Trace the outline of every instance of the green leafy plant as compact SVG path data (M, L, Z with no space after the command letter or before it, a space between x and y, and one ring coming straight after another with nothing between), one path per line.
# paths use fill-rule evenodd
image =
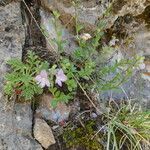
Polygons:
M46 62L41 62L35 54L30 51L27 58L26 63L24 63L20 60L15 58L8 61L8 64L11 68L11 72L6 74L5 78L6 82L6 84L4 88L5 93L10 96L14 94L16 94L28 100L32 99L35 94L41 94L43 91L43 89L38 86L37 85L34 79L34 77L40 70L49 68L48 67L48 63Z
M55 19L53 21L55 27L56 33L56 38L49 42L57 45L58 51L58 57L55 64L51 64L51 68L47 62L42 62L34 53L30 52L24 63L19 60L14 59L9 61L8 64L12 67L12 72L6 75L6 80L5 93L9 95L13 94L15 91L20 92L20 96L26 99L32 99L35 94L39 94L43 93L43 89L45 85L49 87L49 92L53 94L53 106L56 106L59 101L67 102L75 96L78 86L82 89L84 93L90 91L92 88L98 92L117 88L126 81L131 76L134 67L138 65L142 58L137 56L130 60L128 59L124 59L116 62L108 66L107 60L108 56L112 55L113 47L102 43L101 41L103 37L104 33L105 22L99 23L95 32L93 32L91 36L89 33L81 34L81 30L84 30L84 27L80 24L78 20L77 15L75 16L76 26L76 38L77 44L75 49L71 55L66 54L64 47L66 43L63 39L63 34L62 29L59 25L59 19L60 15L56 10L53 13ZM45 79L40 79L45 73ZM103 59L105 54L105 58L102 62L102 57Z
M115 62L110 65L107 62L109 58L113 57L114 47L107 44L103 44L101 41L104 36L104 32L106 24L103 20L97 24L97 28L91 35L87 33L83 33L85 27L79 22L78 17L78 13L76 8L78 7L78 1L73 3L76 11L74 19L75 19L75 27L76 33L75 38L77 42L76 48L74 50L71 55L67 54L64 48L66 43L63 39L63 35L62 26L60 26L59 18L60 16L59 12L55 11L53 12L54 18L53 23L55 28L56 34L56 38L49 42L51 43L53 41L57 46L58 50L57 52L59 57L56 64L57 68L62 68L67 77L65 84L65 91L59 88L54 92L55 96L55 104L63 98L68 99L68 100L75 95L77 88L79 87L86 92L90 91L92 89L96 90L96 92L102 92L104 91L118 88L122 84L127 81L133 72L133 68L137 66L143 58L136 56L130 60L128 59L124 59ZM108 14L106 12L106 17ZM53 90L52 88L49 90ZM69 92L69 97L68 95ZM57 96L57 101L56 99Z
M64 92L62 92L55 87L53 88L49 88L49 90L52 94L53 95L53 99L51 103L52 107L54 107L55 108L59 102L69 103L68 102L71 98L72 100L72 95L70 94L64 94Z
M116 61L114 64L110 65L108 65L108 64L102 67L101 68L98 74L97 83L100 83L96 86L102 91L103 90L108 90L115 89L119 88L122 84L128 81L128 80L132 75L134 71L134 68L137 67L144 58L140 56L134 56L134 58L130 59L121 59L120 61Z
M44 62L40 60L38 56L36 56L33 52L29 51L28 56L27 54L26 62L23 63L21 60L16 59L12 59L8 61L8 65L11 67L11 71L5 76L6 84L4 88L5 93L10 96L14 94L19 95L17 96L22 97L26 100L31 100L36 94L38 95L43 93L43 89L45 86L46 85L50 86L49 90L52 94L54 98L52 102L52 106L56 106L58 102L62 101L67 103L70 98L71 100L71 96L70 94L66 94L62 91L60 91L60 89L55 82L57 75L58 69L57 65L54 65L50 68L48 63L46 61ZM44 77L42 74L40 77L40 73L43 69L47 77ZM71 82L73 80L69 80L69 78L68 79L68 84L69 86L69 81ZM74 85L70 84L70 88L69 89ZM44 84L44 85L39 84L41 83ZM41 80L45 80L44 82Z
M56 38L53 39L53 42L56 43L56 44L58 48L59 53L62 53L63 52L66 41L64 41L62 35L63 37L63 32L60 25L59 24L59 19L60 15L57 11L53 11L53 13L55 20L54 18L53 23L55 28L56 34Z

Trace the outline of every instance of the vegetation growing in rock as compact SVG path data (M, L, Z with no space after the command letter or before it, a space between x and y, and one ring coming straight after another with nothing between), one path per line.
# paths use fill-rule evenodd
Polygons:
M69 100L73 100L79 90L80 89L91 103L97 109L92 99L88 94L92 91L96 92L98 94L104 91L119 88L122 84L126 82L133 73L135 68L141 64L144 58L139 56L135 56L129 59L125 59L110 61L115 52L117 38L113 37L109 43L105 42L102 42L104 37L104 31L105 22L98 23L97 28L92 34L84 33L84 26L78 21L77 16L75 16L76 28L76 36L75 34L76 47L72 53L68 54L65 49L65 45L67 41L63 39L63 32L59 24L59 20L60 14L56 11L53 12L54 18L53 22L56 30L56 36L57 37L48 42L51 44L55 44L57 48L57 58L56 63L43 62L36 54L30 51L28 54L25 62L15 59L8 61L8 64L11 68L10 72L6 76L6 84L4 89L6 94L10 96L16 95L22 97L26 100L31 100L35 95L39 95L44 92L48 92L52 94L53 98L51 105L55 108L59 102L69 103ZM115 106L109 105L109 110L100 116L102 123L102 128L98 129L94 129L95 124L93 121L84 123L86 125L81 127L77 126L73 129L67 128L64 134L64 139L67 143L67 147L75 147L82 146L87 149L91 150L106 149L118 150L124 148L130 150L140 150L142 146L142 141L149 145L150 117L150 113L147 111L141 111L133 106L129 105L121 106L117 105ZM102 146L101 142L105 140L107 143ZM103 135L104 139L101 139L101 135ZM97 123L101 124L98 120ZM117 107L117 109L113 109Z
M94 125L95 126L96 126L95 122L91 120L91 121L86 122L84 126L83 128L83 126L79 127L77 127L74 129L70 128L72 127L66 127L68 128L64 131L63 138L65 142L67 147L70 148L79 148L79 147L83 149L92 150L102 150L103 148L103 147L101 143L101 139L100 135L98 135L93 138L93 137L95 133Z
M65 142L68 148L69 147L75 148L82 147L87 149L96 150L104 149L111 150L109 149L119 150L123 149L130 150L142 150L142 145L145 144L150 145L149 141L150 137L150 111L144 111L140 110L140 107L135 105L125 104L122 103L120 106L113 103L114 104L110 104L110 110L106 113L99 117L101 121L88 121L84 124L81 120L79 123L82 122L81 127L77 125L68 126L64 132L63 137ZM107 141L105 146L105 141Z
M51 64L52 68L46 61L42 62L34 53L30 52L28 53L28 57L24 63L19 60L15 59L8 61L8 64L11 66L12 72L6 75L6 80L5 93L9 95L14 93L18 94L23 97L27 100L32 99L35 94L43 94L43 88L47 86L54 97L52 105L56 106L58 102L62 101L67 103L75 94L77 87L80 87L84 92L93 89L95 89L99 91L112 89L117 88L129 78L132 73L134 67L138 66L143 58L136 55L132 60L127 59L123 59L112 64L108 66L105 62L107 57L107 52L112 53L114 47L108 46L104 46L101 44L99 42L103 36L103 28L104 24L99 24L93 36L87 33L79 36L80 30L83 28L78 24L76 25L77 39L79 46L78 45L71 56L65 55L65 51L64 46L65 42L62 37L62 31L57 24L57 19L59 18L59 14L56 12L54 12L56 29L57 35L56 39L53 39L53 42L57 44L58 48L58 55L59 57L56 64ZM101 52L98 52L97 47L102 46ZM67 86L65 91L62 90L62 86ZM61 84L64 82L66 84ZM103 58L103 61L100 60ZM111 76L110 78L107 76Z
M109 112L106 115L107 121L105 124L107 139L107 150L111 149L118 150L122 149L133 150L141 150L144 143L150 145L149 141L150 137L149 135L150 131L150 111L142 110L141 109L139 106L129 104L122 104L117 106L117 109L114 108L116 107L109 107L111 108Z

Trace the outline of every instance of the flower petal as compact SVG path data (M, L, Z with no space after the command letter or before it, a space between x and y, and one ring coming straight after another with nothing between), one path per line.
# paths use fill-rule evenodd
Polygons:
M56 79L57 78L62 81L63 81L63 82L67 80L67 77L64 73L62 69L59 69L56 75Z
M40 76L43 78L47 78L48 76L46 70L42 70L40 73Z
M39 85L40 85L41 88L45 87L46 83L45 78L42 78L42 79Z
M61 80L57 79L56 79L55 83L56 83L61 87L62 87L62 83Z
M60 76L64 75L64 73L62 69L59 69L57 73L58 76Z
M142 62L139 66L140 69L143 70L145 69L146 65L143 63Z
M92 38L90 34L88 33L82 33L84 34L80 35L80 38L86 41L91 38Z
M50 83L48 79L45 80L45 85L48 87L50 87Z
M63 74L59 79L63 82L67 80L67 76Z
M37 75L35 78L36 81L39 82L40 82L42 78L41 77L40 75Z

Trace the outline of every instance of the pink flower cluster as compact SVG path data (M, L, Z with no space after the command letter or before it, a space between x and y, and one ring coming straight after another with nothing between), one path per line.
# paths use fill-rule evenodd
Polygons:
M42 88L46 87L44 86L50 87L50 83L48 78L48 74L47 74L46 70L42 70L35 78L35 80L40 87ZM66 81L67 79L67 77L64 73L62 69L58 69L55 76L56 76L56 78L55 83L59 85L61 87L62 87L62 83Z

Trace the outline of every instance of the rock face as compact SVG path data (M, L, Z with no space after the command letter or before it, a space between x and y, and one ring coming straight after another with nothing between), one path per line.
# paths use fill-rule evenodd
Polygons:
M95 27L96 24L102 17L108 8L111 7L111 5L109 1L107 0L103 0L99 2L98 0L93 0L89 1L85 0L83 0L79 2L79 6L77 3L76 9L78 13L77 15L80 22L84 24L87 29L91 30L95 29L96 25ZM119 16L124 16L127 14L137 15L142 13L146 7L147 5L148 7L149 0L128 0L130 1L122 0L115 0L113 4L112 3L112 11L114 12L113 14L111 13L107 19L107 22L109 22L107 28L111 27ZM73 5L73 0L61 0L63 1L55 0L50 0L52 1L46 0L42 0L41 3L44 8L50 11L58 10L60 12L61 16L60 20L64 23L62 24L67 24L69 28L75 25L72 17L76 16L75 15L75 8Z
M72 4L73 1L71 0L62 1L54 0L50 1L46 0L42 1L41 2L42 6L47 9L51 11L56 10L58 10L60 12L61 16L60 20L70 29L75 25L75 22L73 17L75 17L75 9ZM88 1L84 2L84 1L81 2L79 7L77 7L79 21L83 23L86 26L91 29L95 27L95 24L100 15L102 15L102 14L105 9L103 7L101 10L101 6L100 6L96 4L96 0L92 0L94 1Z
M8 104L7 102L6 104L6 98L5 101L1 99L0 108L0 114L1 118L0 119L0 149L3 150L31 150L29 149L36 150L42 150L41 146L33 139L31 135L32 131L32 114L31 105L29 104L14 104L13 102Z
M25 37L23 28L22 23L20 8L20 7L19 3L12 3L8 5L7 5L4 7L0 7L0 65L1 63L0 70L0 74L1 74L0 78L0 82L2 82L4 75L5 74L7 69L6 65L6 61L10 59L11 58L16 57L21 58L22 56L22 47L24 43ZM2 83L0 86L0 92L2 89Z
M13 97L9 103L7 98L3 96L3 91L4 78L5 74L8 69L6 63L6 61L12 58L17 58L21 59L22 55L22 49L24 42L25 38L24 29L22 25L22 20L20 7L20 3L18 2L14 2L7 4L9 5L2 6L1 3L5 1L0 1L0 65L1 63L0 70L0 75L1 73L0 80L0 150L42 150L41 146L33 139L31 135L32 131L32 115L31 104L17 104L14 102L14 98Z
M41 9L40 11L41 19L41 27L43 27L48 38L47 39L47 48L54 51L57 51L58 49L57 44L53 42L52 44L52 41L57 38L57 34L59 34L55 31L58 30L62 33L62 41L68 41L64 44L64 48L67 53L69 53L74 50L76 45L74 40L74 36L70 33L69 32L61 23L59 20L57 23L57 30L54 23L54 19L55 20L53 15L52 14L45 11Z
M149 24L150 18L149 20L150 13L149 15L150 9L150 2L147 3L147 6L145 5L141 2L138 7L141 5L143 9L139 11L140 12L134 14L135 9L131 10L129 8L128 12L132 13L121 17L118 17L111 29L113 33L114 36L116 36L120 37L118 46L122 56L124 58L129 58L129 59L133 56L137 55L144 56L145 58L144 62L146 68L140 69L134 73L133 77L127 83L123 85L121 90L119 93L114 91L105 92L102 96L102 98L107 99L111 97L115 99L133 99L137 102L148 108L150 107L150 93L147 91L150 91L150 78L149 63L150 59L149 40L150 35ZM125 35L126 37L122 36Z
M34 135L35 139L39 141L39 144L40 142L42 146L46 149L51 145L56 143L56 142L53 135L52 131L50 127L44 120L40 119L36 118L38 119L35 119L34 131Z
M58 103L56 108L52 108L51 104L52 98L53 97L49 94L44 94L41 98L40 100L40 104L36 111L36 116L37 116L49 121L53 121L57 123L67 120L69 116L70 112L70 107L69 107L64 103L58 102L60 103Z
M0 0L0 5L3 6L4 6L11 2L13 0Z
M34 137L40 142L38 143L32 138L32 120L33 116L30 103L22 104L16 104L13 97L10 103L3 94L4 77L8 69L6 64L7 60L15 57L21 59L22 55L22 49L25 39L25 32L22 23L22 19L19 0L4 0L0 0L0 71L0 150L42 150L41 143L44 148L48 148L50 145L56 143L51 129L45 121L41 119L35 119L34 132ZM112 6L112 13L107 16L105 20L107 23L106 29L119 39L118 43L119 51L123 57L129 58L134 55L138 54L145 57L145 61L144 61L146 68L136 72L129 82L123 85L121 94L114 91L106 92L100 97L107 100L110 96L115 99L132 98L139 101L147 107L150 107L150 40L150 0L115 0ZM51 12L57 9L60 13L60 20L59 24L63 31L63 39L68 40L69 38L69 42L66 46L65 49L70 51L76 47L76 45L73 39L75 37L68 31L74 31L75 21L75 9L72 4L72 0L41 0L41 4L43 8L41 8L41 23L51 35L50 36L51 39L56 38L56 33L55 28L52 22L53 16L45 11ZM82 0L76 8L77 9L79 21L85 25L86 30L90 31L95 29L97 22L99 22L110 4L107 0ZM57 107L58 108L52 109L50 105L51 95L44 95L41 101L40 105L36 111L36 115L46 120L54 121L58 123L62 121L67 120L70 112L70 108L60 102ZM123 37L119 35L125 35Z

